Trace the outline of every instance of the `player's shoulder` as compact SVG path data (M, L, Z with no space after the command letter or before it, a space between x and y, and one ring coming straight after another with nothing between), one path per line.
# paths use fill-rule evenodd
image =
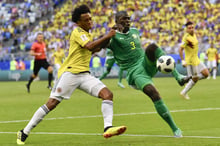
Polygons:
M78 33L82 32L82 29L79 27L74 27L72 33Z
M185 33L183 37L184 38L190 37L190 34L189 33Z
M139 31L137 28L133 27L132 28L131 26L130 31L140 32Z
M183 41L190 37L190 34L189 33L185 33L182 38Z
M32 43L32 48L38 46L38 41L37 43L36 41Z
M87 32L80 27L76 26L75 28L74 26L72 33L74 34L78 34L85 33Z
M86 31L85 31L81 28L77 26L75 27L74 27L72 31L71 36L70 38L73 39L75 39L80 36L86 34Z

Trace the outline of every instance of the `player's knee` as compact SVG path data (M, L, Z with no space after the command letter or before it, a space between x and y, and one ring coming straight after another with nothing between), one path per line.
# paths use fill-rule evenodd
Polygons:
M52 73L53 71L53 69L50 65L47 70L48 70L49 73Z
M32 78L36 78L38 76L34 74L31 75Z
M103 99L104 100L113 100L113 94L109 89L105 87L105 88L102 89L99 93L99 97Z
M209 76L209 72L207 72L202 75L206 78Z
M112 68L109 69L108 67L107 70L106 70L108 74L110 73L111 69Z
M102 99L105 100L113 100L113 94L110 90L109 92L106 92L103 97Z
M206 69L202 71L202 74L206 79L209 75L210 74L208 69Z
M155 53L155 52L158 47L157 45L153 43L153 44L148 45L146 49L145 50L145 55L150 59L148 60L155 61L156 60Z
M159 94L159 93L154 86L150 85L146 85L143 90L144 93L150 97L153 102L161 99L160 95Z
M154 43L151 44L146 47L146 50L155 50L159 47Z

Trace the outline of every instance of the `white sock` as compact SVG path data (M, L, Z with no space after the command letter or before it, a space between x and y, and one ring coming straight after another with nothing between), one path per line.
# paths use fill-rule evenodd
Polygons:
M187 93L195 84L195 83L191 78L190 81L186 84L185 88L181 91L181 94L187 94Z
M32 118L24 129L23 132L28 135L33 128L37 126L37 125L45 116L46 115L49 113L49 110L46 105L44 105L40 107L34 114Z
M213 70L213 79L217 78L216 77L216 75L217 71L215 67Z
M102 112L104 121L104 128L111 126L112 126L113 116L113 101L109 100L103 100L102 103L102 110L101 108Z

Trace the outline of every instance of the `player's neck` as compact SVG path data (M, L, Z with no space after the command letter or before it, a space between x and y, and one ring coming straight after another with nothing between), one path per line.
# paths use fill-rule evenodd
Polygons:
M194 34L194 32L190 32L192 33L188 32L188 35L189 33L192 37Z
M129 28L125 28L123 31L123 33L127 33L129 30Z

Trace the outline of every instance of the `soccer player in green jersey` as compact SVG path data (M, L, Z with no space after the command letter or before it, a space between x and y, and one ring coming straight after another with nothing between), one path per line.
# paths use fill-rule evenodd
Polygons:
M102 46L102 42L109 41L109 39L115 35L115 30L111 29L109 33L94 41L92 36L89 31L92 27L92 18L90 10L87 5L82 5L76 8L75 8L72 15L72 19L77 25L73 30L70 37L70 43L69 52L67 57L64 62L61 66L58 72L58 80L54 86L53 90L51 92L50 97L46 104L42 105L35 113L32 118L23 130L18 131L17 136L17 144L24 145L25 141L32 129L38 125L47 114L48 114L59 105L59 103L66 99L70 99L71 95L75 90L77 88L91 95L99 98L103 101L101 103L102 105L101 110L103 115L104 125L104 130L103 137L107 138L124 133L126 129L126 126L112 126L113 116L113 93L98 79L93 76L89 73L89 65L92 53L93 52Z
M106 59L105 64L106 68L106 72L105 72L101 75L102 76L98 78L101 80L104 79L110 72L115 62L114 55L113 57L113 52L109 49L107 47ZM118 74L118 86L122 88L125 88L125 86L121 83L123 75L123 70L119 67L120 68Z
M161 56L166 54L155 44L152 44L147 47L145 52L142 48L138 30L134 28L130 28L130 18L126 11L121 11L115 14L116 23L117 31L115 36L111 38L110 42L109 47L114 53L114 57L119 65L122 69L127 71L127 78L128 84L134 87L139 90L143 91L145 94L151 98L158 113L168 124L171 128L173 132L175 137L182 137L182 133L180 129L175 123L168 109L154 85L152 79L157 72L156 63L157 59ZM185 84L191 78L182 75L175 69L172 73L178 82L181 86Z

